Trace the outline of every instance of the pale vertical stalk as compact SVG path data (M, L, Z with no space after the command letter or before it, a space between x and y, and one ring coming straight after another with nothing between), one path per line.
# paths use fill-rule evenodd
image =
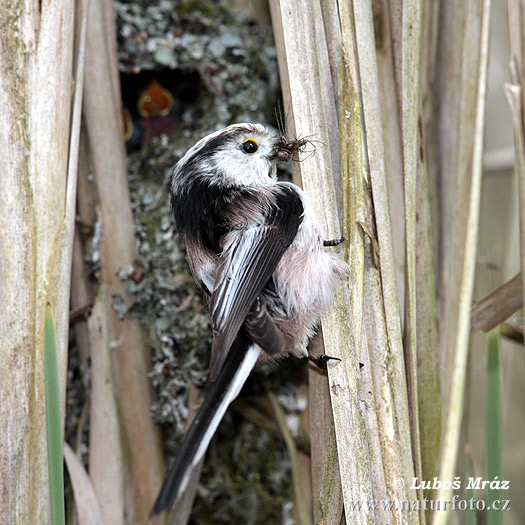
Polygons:
M482 21L483 4L477 0L470 0L464 3L458 8L465 11L465 26L463 32L459 93L460 97L457 105L453 106L442 100L443 111L456 113L460 116L452 135L454 144L452 148L456 156L453 166L452 180L447 181L452 186L444 192L443 198L454 203L454 208L448 210L453 222L449 227L446 243L450 252L444 255L447 274L444 284L444 309L440 316L440 348L443 378L444 405L446 408L451 389L450 384L454 365L455 347L457 339L461 295L457 292L462 288L463 277L469 208L465 203L470 201L472 178L473 154L475 138L473 131L477 115L477 100L479 92L479 76L481 55ZM441 216L442 220L447 220L444 209ZM442 155L446 155L447 151L443 148ZM448 184L444 179L441 184Z
M423 6L422 21L422 40L420 78L420 113L418 169L418 187L417 244L419 251L416 262L417 324L418 322L417 341L419 365L418 374L418 388L422 462L425 479L431 479L436 473L435 469L425 467L437 464L438 459L441 422L440 414L441 406L438 335L437 331L436 280L437 268L434 263L434 255L436 251L436 225L440 223L436 211L435 192L431 192L429 180L438 166L439 143L437 136L436 80L439 18L439 3L424 2Z
M361 125L351 130L343 130L344 124L353 124L356 120L347 118L357 110L349 100L348 87L344 85L343 76L349 76L342 73L348 68L348 60L342 57L345 53L342 43L342 31L340 15L340 6L338 0L328 0L320 3L334 95L334 103L339 112L339 126L335 131L336 140L340 143L340 187L335 189L341 200L341 234L350 241L342 245L347 261L349 251L354 244L354 234L357 230L351 227L348 219L350 195L349 182L349 165L351 157L347 151L350 143L357 146L361 152L360 138L353 134ZM322 473L319 486L312 486L314 497L320 496L323 519L335 523L337 515L339 522L343 511L343 501L336 441L329 387L323 377L316 381L323 380L323 386L326 393L325 405L311 406L310 416L313 421L321 410L327 424L327 430L324 455L320 469ZM362 269L355 274L351 273L357 278L350 283L358 288L362 281ZM357 269L360 251L356 242L355 247ZM341 142L339 138L342 134L351 140ZM343 128L341 124L341 111L345 114ZM319 349L324 349L321 333ZM314 442L311 435L312 451ZM309 381L309 391L313 384ZM356 340L356 348L360 344ZM362 298L362 291L358 296ZM361 323L356 319L357 325Z
M375 219L380 258L379 268L381 277L382 301L384 306L386 346L370 345L372 376L375 385L378 414L377 418L383 455L384 470L389 500L413 500L416 495L410 487L413 476L413 468L404 361L398 298L397 294L385 165L385 153L374 37L370 2L363 0L355 0L354 5L354 16L356 32L357 51L363 106L364 124ZM397 513L395 518L402 522L418 522L417 514Z
M522 0L507 0L507 6L511 59L516 60L515 61L518 66L518 75L521 79L523 76L524 53L523 46L523 33L524 31L523 24L525 12L525 7Z
M78 458L72 448L65 441L64 446L64 460L70 477L72 489L75 498L76 512L79 525L99 525L104 523L97 498L90 480L89 476L84 467L81 460Z
M351 3L343 1L338 3L342 42L342 62L340 67L339 108L339 120L341 143L342 195L343 201L343 234L350 240L344 252L351 268L350 282L349 327L353 344L364 367L357 378L349 374L354 389L359 389L366 403L361 416L365 426L361 431L368 440L369 465L363 482L370 478L370 485L367 489L366 498L386 498L387 488L385 483L383 459L375 409L369 410L370 406L375 407L375 394L372 379L372 368L367 342L367 329L365 317L365 305L375 301L371 298L370 289L365 295L365 284L372 262L370 241L362 225L368 225L372 222L365 208L370 209L369 169L367 160L363 118L363 111L357 53L354 18ZM392 515L382 509L376 509L368 518L376 521L387 522L392 520ZM351 515L347 497L345 503L347 521L355 522L356 517ZM347 452L339 446L340 454Z
M49 523L49 498L44 411L43 342L45 306L50 302L58 327L67 326L68 309L61 309L60 298L69 293L60 288L67 285L61 277L61 263L64 249L68 249L64 220L66 195L68 151L71 129L70 115L73 69L74 1L52 1L39 3L29 0L5 3L2 7L0 38L0 233L0 434L2 438L0 488L0 523ZM65 391L65 381L67 337L64 329L57 333L61 393Z
M487 72L491 0L484 0L481 18L481 28L477 82L475 120L472 159L472 170L464 252L459 303L459 312L454 349L449 401L447 408L439 472L439 479L443 481L452 481L454 477L459 443L466 375L470 322L470 313L474 280L478 230L482 165L484 118ZM442 501L450 499L452 494L452 486L445 485L437 491L436 499ZM433 518L433 525L441 525L447 523L448 512L435 512Z
M425 167L426 174L429 212L429 235L431 240L430 259L433 266L433 283L437 283L439 279L440 266L438 245L440 218L438 209L440 204L438 189L440 189L439 176L441 172L440 165L440 146L439 129L440 115L438 93L439 69L438 56L439 46L440 14L441 2L425 2L423 6L422 21L422 31L421 70L420 78L421 82L421 130L423 135L421 139L423 156L422 161ZM434 305L434 322L437 323L436 314L438 308ZM437 290L433 284L432 296L436 296ZM433 346L433 351L438 355L439 347Z
M511 63L515 62L515 70L512 74L514 84L519 83L522 87L525 80L525 2L522 0L507 0L507 6L509 25L509 34L511 58ZM522 90L521 97L521 105L525 108L525 91Z
M313 517L315 523L322 519L335 521L335 516L342 517L343 503L339 470L329 389L326 376L310 365L308 376L309 416L311 429L319 429L310 433ZM335 104L339 90L339 73L342 53L341 38L336 0L328 0L320 3L322 12L322 18L331 76L331 83ZM311 342L309 348L315 356L325 352L322 333L319 332ZM333 131L334 136L333 141L339 142L339 131L336 126ZM344 193L336 189L339 198L344 201ZM344 170L341 164L341 175L344 179ZM344 211L344 202L339 201L340 205ZM345 181L339 181L343 186ZM341 151L341 163L343 155Z
M417 305L416 316L417 330L416 337L417 359L417 381L421 466L421 480L433 479L437 474L441 433L441 388L439 371L437 329L437 314L435 298L435 282L433 260L432 228L426 159L422 158L418 165L417 197L418 205L416 229L416 244L417 248L416 267L416 301ZM431 498L431 492L427 491L424 495ZM422 151L426 151L423 144L421 144Z
M76 228L74 241L73 258L71 269L71 288L70 307L72 311L84 309L94 303L93 290L94 284L90 282L88 269L84 259L85 248L80 230L85 228L94 231L96 220L96 208L94 186L88 179L89 174L88 146L85 126L81 132L77 182L78 192L76 211L76 221L80 227ZM75 337L81 364L87 371L89 367L90 345L86 319L76 319L73 325L75 332Z
M421 452L420 443L417 362L417 316L416 267L417 233L416 221L418 160L419 153L418 128L420 103L419 96L420 79L421 17L422 8L420 0L405 0L402 7L401 98L401 123L403 147L405 221L406 258L405 279L405 353L410 415L410 425L416 478L422 479ZM421 522L425 524L425 513L420 511ZM418 493L420 503L424 498L420 489Z
M418 479L429 479L437 473L431 467L437 462L440 434L440 399L439 378L435 356L437 350L435 292L432 259L432 229L428 189L427 164L424 137L425 118L422 108L424 100L431 100L428 93L433 77L432 65L435 61L436 32L438 5L393 1L383 11L389 10L393 47L389 54L395 65L395 87L385 87L384 75L388 72L388 66L379 61L382 92L382 101L396 98L395 93L399 93L400 113L395 115L403 144L404 167L399 169L398 177L404 173L404 191L401 187L401 197L392 191L396 189L391 179L396 176L396 168L393 163L391 142L399 139L385 125L388 180L390 203L404 212L402 219L396 219L396 209L391 210L394 245L396 250L396 235L400 237L398 230L406 231L406 241L402 248L406 259L402 274L405 281L405 350L408 386L411 414L412 448L414 456L415 472ZM388 107L381 112L387 119L392 112ZM399 266L399 240L397 240L396 265ZM388 48L387 31L382 46ZM430 478L425 477L425 472L431 474ZM400 200L405 203L405 208L400 204ZM421 522L426 519L421 513Z
M452 343L447 339L448 331L448 312L450 308L449 296L454 296L455 289L451 282L452 263L454 251L454 220L456 208L458 177L458 150L459 146L458 133L461 111L463 54L466 12L466 2L462 0L441 0L439 8L439 30L436 69L435 86L427 100L432 105L428 112L433 117L429 131L429 189L434 220L433 229L436 249L434 259L436 278L436 299L438 315L438 334L440 375L442 392L446 392L445 386L448 348ZM471 51L473 57L477 52Z
M330 446L330 430L333 426L330 398L326 376L310 365L308 380L308 411L310 434L310 452L312 507L312 511L314 523L318 523L321 519L324 512L321 495L327 460L328 450ZM311 341L309 345L309 350L314 356L324 353L322 334L318 333ZM329 467L331 472L335 473L335 479L331 478L330 483L332 487L337 484L340 493L340 480L338 470L338 465L336 461L335 468ZM333 487L330 492L330 497L334 497L334 489ZM342 495L339 499L342 507Z
M375 335L385 335L385 331L376 328L384 325L383 306L377 268L375 268L372 242L369 237L374 223L370 191L370 180L363 120L363 112L353 11L350 2L338 2L342 41L342 63L340 69L339 121L340 125L343 211L343 234L350 240L345 252L351 268L350 287L350 303L351 321L349 327L355 347L360 351L360 359L364 364L359 378L362 400L366 402L363 416L366 427L370 468L370 485L366 498L386 499L388 493L384 472L389 469L385 464L381 445L383 438L379 429L376 407L382 405L389 408L390 404L379 401L381 395L377 390L377 382L373 381L374 371L373 358L369 350L377 341ZM372 518L377 522L392 522L394 518L392 513L382 508L376 508ZM385 338L377 344L384 348L387 344ZM356 517L349 515L350 521Z
M338 144L333 144L334 134L337 129L337 116L320 4L315 0L303 0L296 2L288 0L270 2L278 52L279 64L286 110L290 111L289 130L304 136L313 134L316 140L316 154L304 159L299 165L303 184L321 224L323 237L330 238L339 236L340 228L333 172L333 156L338 156ZM363 416L363 405L360 400L359 363L360 347L356 345L354 333L361 335L360 328L353 324L348 287L337 295L336 307L323 319L323 335L327 354L343 357L343 361L335 366L329 364L329 380L339 457L341 479L348 523L364 523L373 518L373 512L364 505L358 510L351 510L351 502L361 500L370 493L371 484L366 423Z
M108 41L106 0L91 1L88 22L84 111L99 198L102 221L102 279L107 287L107 310L111 315L109 328L113 365L112 369L118 403L124 467L126 522L131 523L141 523L146 520L163 478L163 464L159 430L151 419L150 410L152 391L147 376L149 369L148 354L144 346L142 329L137 319L126 318L121 320L118 314L111 306L113 295L121 296L128 305L130 300L126 293L126 284L119 279L117 272L120 267L133 264L136 259L136 250L127 176L126 156L122 134L121 115L121 102L116 97L113 63L118 59L111 51L113 47Z
M304 481L301 475L298 454L294 439L287 425L286 418L284 411L279 404L274 394L270 392L268 395L270 403L278 424L290 458L292 474L292 484L298 525L312 525L311 515L305 498Z
M343 244L346 259L350 263L351 272L349 282L349 309L351 322L349 323L352 351L365 358L366 351L362 342L364 265L364 251L363 232L359 224L365 221L364 203L365 199L364 185L367 178L367 165L363 156L362 109L358 91L359 80L357 75L352 15L348 2L334 2L321 3L334 92L338 93L338 99L340 150L340 190L341 198L342 234L349 242ZM331 437L321 491L321 500L324 520L328 523L335 522L336 516L340 516L342 507L341 477L338 446L343 454L347 454L342 445L341 434L345 431L339 413L339 423L335 426L331 423ZM369 480L368 497L386 492L377 490L372 471L375 464L381 462L379 445L369 438L368 445L368 463L363 470L363 457L357 465L358 470L350 474ZM364 438L373 425L367 420L374 416L372 411L363 410L350 417L349 421L353 426L361 425L360 432ZM348 497L346 497L347 511L347 520L360 519L348 507ZM350 367L352 389L357 389L359 384L356 380L354 370ZM361 383L361 391L365 392L366 386ZM370 513L368 518L373 519L376 513ZM371 374L369 368L364 375ZM334 380L330 378L330 384L334 384Z
M401 341L401 335L399 311L394 275L392 241L390 225L388 195L386 184L385 155L385 149L382 122L377 63L375 53L374 31L373 27L371 5L365 0L355 0L354 5L354 14L357 48L358 66L361 83L361 90L366 138L366 143L374 204L377 217L378 237L382 257L381 271L385 281L385 299L387 309L391 314L391 332L398 345Z
M511 110L514 130L515 154L515 170L518 182L519 210L519 219L521 271L525 276L525 130L523 118L523 107L522 102L523 91L515 68L513 75L514 84L505 84L505 95L509 106ZM525 297L525 280L521 280L522 297Z
M396 55L401 53L402 35L402 21L400 1L382 0L373 4L375 40L381 102L381 112L383 123L383 131L385 138L385 169L387 181L390 217L392 229L392 237L397 288L400 307L404 306L405 280L405 223L402 137L401 120L401 70L395 67L397 62L401 63L400 59L396 61ZM398 45L399 52L395 53Z
M405 350L408 379L417 377L417 384L410 388L411 410L417 417L410 417L416 476L420 479L430 479L437 474L435 470L439 453L440 425L440 392L439 377L435 356L437 350L435 294L432 258L433 252L424 139L423 134L424 116L416 111L428 91L423 90L431 82L436 42L437 10L438 4L426 4L425 21L420 30L411 24L411 17L424 18L419 11L422 6L407 2L385 0L373 4L374 22L385 145L386 170L397 282L401 306L405 299ZM412 189L404 193L402 140L405 146L411 141L411 162L416 163L417 175L412 175ZM420 66L407 56L407 51L417 53L417 46L421 44L421 34L424 34L421 62ZM412 222L414 230L406 238L410 244L405 247L405 222ZM416 278L412 285L405 283L405 270ZM405 257L406 250L414 252L406 259L415 265L411 273ZM406 108L411 110L410 122L411 128L407 131ZM407 221L405 221L405 198L412 202L412 210L407 206ZM407 101L407 93L411 89L414 100ZM400 110L404 104L405 116ZM421 79L416 83L419 71ZM422 523L426 517L421 513Z
M525 6L523 1L517 0L507 0L507 5L509 20L509 30L511 53L511 59L510 63L512 84L505 84L505 93L512 116L514 132L515 154L515 170L518 182L520 219L520 245L521 267L522 274L525 275L525 124L524 120L525 92L523 88L525 80L525 58L524 54L525 36ZM525 294L525 279L522 283L522 293Z
M64 223L65 227L64 238L64 247L62 253L62 259L60 263L61 275L60 279L62 283L57 301L58 311L69 312L70 303L71 275L75 229L78 169L79 160L81 117L84 81L87 22L87 11L90 0L80 0L77 4L78 9L77 20L78 27L77 54L75 61L74 90L71 121L71 133L69 147L68 168L65 204ZM69 315L57 318L56 330L59 335L59 340L68 341L69 335ZM59 365L61 369L61 377L66 377L67 369L67 345L58 346L59 356ZM63 411L65 415L65 404L66 390L64 382L61 394Z
M92 351L91 356L91 387L90 410L89 461L89 472L100 507L104 525L122 525L124 521L124 504L123 500L124 486L122 463L122 454L117 406L115 397L113 375L111 369L111 353L109 329L109 317L106 285L101 284L98 291L88 323L88 327Z
M336 438L335 437L335 428L332 420L327 448L326 460L324 466L324 474L320 494L320 498L322 510L322 521L316 520L315 523L327 523L341 524L343 509L343 499L339 467Z
M65 379L67 367L67 351L69 312L67 300L63 303L60 299L69 296L69 278L65 284L68 288L60 294L59 290L62 285L61 257L68 242L72 242L72 237L65 239L66 232L71 233L72 224L65 226L66 211L72 221L71 209L66 210L68 157L71 138L70 132L73 68L73 30L74 2L68 2L63 6L51 5L41 12L37 49L33 62L35 78L28 97L29 111L36 117L28 121L28 133L32 136L29 163L33 176L33 198L35 205L36 237L36 270L43 278L41 282L37 281L36 293L42 297L55 287L50 299L57 328L57 351L59 358L61 389L65 396ZM54 121L60 120L63 127L58 148L52 146L54 138L49 126ZM58 22L50 18L56 17L59 21L66 15L66 29L58 29ZM50 77L58 80L57 84L46 82L55 67L58 71ZM67 15L61 9L71 10ZM74 207L74 200L68 202ZM60 46L65 46L64 51L60 50Z
M433 225L439 224L439 218L436 212L436 202L431 201L429 183L429 169L436 169L439 152L439 142L436 138L437 134L437 113L435 91L435 83L439 13L439 4L426 2L423 6L422 21L422 41L420 74L419 137L417 195L416 244L417 249L416 266L416 313L417 381L421 466L421 479L428 480L437 475L441 434L441 392L438 339L434 257L435 250ZM425 491L424 496L432 499L432 491ZM432 513L428 510L425 516L430 519Z
M324 31L326 38L326 43L328 52L328 56L335 98L335 103L339 98L340 69L341 61L341 55L343 51L342 44L342 38L338 8L339 4L338 0L324 0L321 4L322 15Z

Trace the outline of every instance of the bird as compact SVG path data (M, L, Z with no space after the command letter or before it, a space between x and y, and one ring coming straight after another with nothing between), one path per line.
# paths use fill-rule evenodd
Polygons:
M291 140L258 123L241 123L231 125L205 136L186 152L173 169L170 182L171 205L176 226L185 243L190 270L196 282L208 297L213 337L211 349L210 372L211 386L186 435L173 464L166 477L151 511L152 516L159 515L182 496L194 471L202 460L213 436L229 405L237 396L258 361L286 356L307 357L321 368L326 368L328 360L337 358L324 355L316 357L309 354L307 347L324 312L332 305L339 286L349 273L348 263L326 248L343 242L344 238L324 241L312 207L305 193L296 184L277 180L277 162L287 161L306 144L306 140Z
M148 144L156 137L166 134L166 135L173 134L178 130L179 124L179 115L181 108L181 104L180 100L174 98L170 91L163 86L155 77L148 85L141 94L137 103L137 109L140 116L141 130L141 141L142 145Z

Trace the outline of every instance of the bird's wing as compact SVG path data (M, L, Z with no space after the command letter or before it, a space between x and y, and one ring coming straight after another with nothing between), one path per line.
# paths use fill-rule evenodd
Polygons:
M281 258L295 237L302 220L303 209L301 198L292 187L283 186L263 223L241 230L230 232L227 245L220 258L210 302L210 310L214 335L211 362L211 376L212 380L216 377L238 332L258 297L269 281ZM268 318L264 316L266 323Z

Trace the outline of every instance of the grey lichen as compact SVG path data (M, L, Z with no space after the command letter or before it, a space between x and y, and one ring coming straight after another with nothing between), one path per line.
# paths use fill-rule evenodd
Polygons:
M206 378L211 332L206 306L190 275L183 247L175 227L170 211L168 195L164 183L164 177L183 151L175 146L158 141L153 143L132 158L130 164L130 187L140 262L128 276L128 290L136 298L127 315L137 316L148 329L150 346L154 349L154 359L151 377L158 394L158 399L152 408L155 418L162 423L175 423L175 435L181 436L184 432L187 415L186 398L188 386L193 384L201 387Z
M194 127L200 119L208 128L218 128L235 121L265 121L271 118L279 96L279 79L271 29L238 15L234 17L223 3L209 0L197 1L175 1L162 0L144 3L130 3L119 0L115 2L117 17L119 45L119 65L121 72L131 74L146 70L156 71L166 68L198 73L201 81L201 102L183 115L185 126Z

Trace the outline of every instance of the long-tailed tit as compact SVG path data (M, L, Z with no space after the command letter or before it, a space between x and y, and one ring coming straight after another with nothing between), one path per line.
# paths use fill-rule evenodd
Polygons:
M159 514L182 495L194 470L202 458L228 406L236 397L258 360L290 353L298 357L309 357L321 367L325 361L308 355L307 345L324 310L332 303L338 280L349 272L346 263L323 248L341 241L323 241L311 207L303 191L294 184L276 181L276 165L279 160L288 161L300 145L300 141L290 142L259 124L236 124L206 136L189 149L174 168L171 183L171 200L177 227L185 241L190 268L196 281L210 297L210 310L213 332L210 375L213 383L186 435L178 455L165 480L151 513Z

